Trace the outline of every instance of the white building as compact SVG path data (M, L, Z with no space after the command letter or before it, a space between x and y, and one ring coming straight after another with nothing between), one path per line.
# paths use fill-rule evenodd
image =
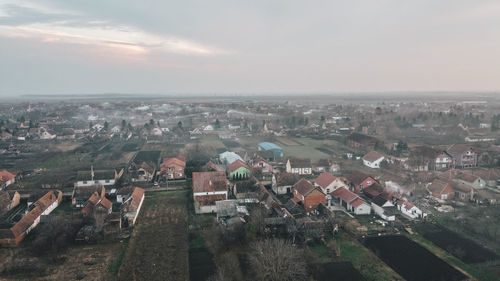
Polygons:
M385 158L383 155L376 151L371 151L362 158L363 160L363 164L371 168L380 168L380 164Z

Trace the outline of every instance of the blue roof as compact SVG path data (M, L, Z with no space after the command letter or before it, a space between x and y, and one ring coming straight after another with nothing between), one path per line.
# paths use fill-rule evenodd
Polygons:
M258 144L260 148L261 147L264 150L282 150L282 148L273 143L267 142L262 142Z

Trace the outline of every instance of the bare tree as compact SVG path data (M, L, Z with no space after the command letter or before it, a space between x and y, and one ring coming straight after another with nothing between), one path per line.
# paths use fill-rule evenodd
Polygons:
M308 273L303 251L297 248L287 241L279 239L269 239L256 242L251 245L253 250L250 255L250 261L255 272L256 280L282 281L289 280L309 280L311 279Z

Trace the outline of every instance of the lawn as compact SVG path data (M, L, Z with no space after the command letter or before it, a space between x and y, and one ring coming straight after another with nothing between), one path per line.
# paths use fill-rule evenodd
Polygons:
M154 192L147 195L136 225L131 238L127 253L126 253L118 275L118 280L186 280L189 278L188 265L188 252L189 248L188 239L187 191L170 191L166 192Z

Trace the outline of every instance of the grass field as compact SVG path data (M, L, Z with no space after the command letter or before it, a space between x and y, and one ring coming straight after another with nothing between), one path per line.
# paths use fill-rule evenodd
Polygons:
M157 192L147 195L129 244L127 253L126 253L118 275L118 280L189 280L188 259L188 228L187 205L187 191L168 191L166 192Z

